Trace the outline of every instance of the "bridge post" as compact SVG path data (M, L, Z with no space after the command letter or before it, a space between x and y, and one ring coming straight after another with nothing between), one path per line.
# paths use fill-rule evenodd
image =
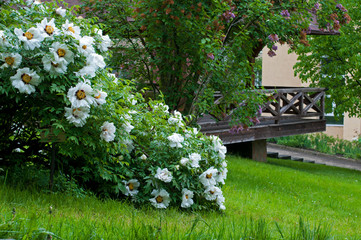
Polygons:
M267 144L265 139L260 139L262 140L257 140L245 142L230 144L226 145L227 147L227 151L231 153L239 155L246 158L261 162L266 162L267 160Z

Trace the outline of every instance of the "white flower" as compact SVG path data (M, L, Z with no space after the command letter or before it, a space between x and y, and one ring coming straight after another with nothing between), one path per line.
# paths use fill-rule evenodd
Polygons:
M37 28L41 34L42 34L44 38L49 38L53 39L54 36L59 35L60 31L56 27L54 22L54 18L52 19L48 22L47 18L45 18L39 23L37 23Z
M62 9L62 7L60 7L56 9L56 14L61 15L59 16L65 17L66 13L66 9Z
M82 127L85 125L86 121L86 120L89 116L90 109L87 107L83 107L75 108L73 107L69 108L65 107L65 116L67 120L71 123L72 123L77 127Z
M102 104L106 103L106 102L105 98L107 97L107 93L100 90L95 90L94 93L94 97L95 101L98 105L102 105Z
M93 47L94 38L93 38L89 36L85 36L81 38L80 37L79 42L78 51L82 54L86 56L90 54L90 53L94 53L95 51Z
M62 44L58 42L54 42L49 49L50 51L54 56L55 61L58 62L65 60L65 61L69 63L74 61L74 56L73 52L70 51L66 44Z
M221 159L225 159L225 154L226 156L227 149L223 144L221 140L218 136L211 135L209 138L211 139L213 146L213 150L216 152L218 152L218 154Z
M199 132L197 128L193 128L190 130L185 130L185 137L188 138L192 137L193 134L194 136L198 134L198 132Z
M182 115L179 111L175 110L174 113L174 117L170 117L168 120L168 123L172 125L178 125L176 126L180 127L184 126L184 124L182 120Z
M79 39L82 37L80 36L81 30L79 26L74 26L74 24L69 22L68 18L65 23L62 25L62 29L64 33L64 34L69 35L75 38L75 39Z
M181 165L186 166L189 162L190 160L187 158L181 158L180 163Z
M130 153L132 152L134 148L133 141L130 139L125 139L124 141L123 139L123 144L126 145L128 152Z
M91 78L95 77L97 69L100 68L104 68L106 65L104 61L104 59L101 55L94 53L89 53L91 54L87 55L87 61L86 66L85 66L77 72L76 73L77 76L88 76Z
M144 161L145 159L146 161L147 157L145 154L141 154L143 155L139 158Z
M137 189L139 188L140 184L138 180L136 179L131 179L127 181L123 181L123 182L125 185L126 191L123 193L127 196L132 196L136 195L139 191Z
M1 55L1 61L2 59L5 63L1 66L1 68L5 68L10 67L14 69L19 67L22 61L22 56L20 54L16 53L6 53Z
M35 48L39 48L41 45L42 40L43 42L43 37L40 31L36 28L32 27L27 32L23 32L23 30L18 28L15 28L14 31L20 41L24 42L24 48L27 50L34 50Z
M184 141L184 137L181 135L177 133L173 133L172 135L167 138L170 142L170 147L173 147L182 148L182 144L180 144Z
M166 190L162 189L158 190L153 190L151 194L152 196L153 194L154 198L149 199L153 206L157 208L167 208L170 202L170 199L169 194Z
M224 168L223 171L218 171L216 177L215 175L215 180L220 183L225 184L224 180L227 178L227 174L228 170L227 168Z
M197 153L193 153L189 155L189 157L190 163L193 168L197 168L201 166L199 166L199 162L201 159L201 155Z
M93 96L93 91L90 85L87 84L83 82L79 82L76 86L69 89L67 95L67 96L71 103L73 107L77 108L80 107L86 107L90 108L90 107L95 101Z
M223 196L222 193L221 189L215 186L209 186L204 192L204 193L206 200L211 201L216 200L218 196Z
M218 194L216 201L219 206L220 211L221 210L225 210L226 208L224 205L225 199L223 195L221 193L219 196Z
M216 183L215 176L217 175L217 171L219 171L212 166L204 172L199 176L200 181L206 188L212 186L216 185Z
M157 103L157 104L153 106L153 110L155 111L159 110L164 112L167 113L168 113L169 109L169 106L165 104L161 103Z
M97 28L96 33L100 36L101 40L101 41L98 47L100 51L104 52L108 50L109 46L110 48L112 44L112 42L108 35L104 35L102 34L102 30L98 29Z
M103 56L100 55L95 53L92 53L87 56L87 65L95 65L97 67L102 69L106 67L106 66Z
M18 69L16 74L9 79L12 81L13 88L14 87L18 89L20 93L25 93L30 94L36 91L35 86L38 86L40 82L41 82L40 77L34 70L30 70L29 68L21 68L23 69Z
M115 128L114 123L110 123L106 121L106 123L105 121L101 127L101 131L100 138L106 141L107 142L109 142L114 140L115 136L116 126Z
M127 133L130 133L133 128L134 130L134 126L133 126L127 121L122 125L124 129Z
M137 100L134 99L134 95L130 94L129 96L129 100L133 106L134 105L137 103Z
M45 56L42 58L43 66L44 64L44 69L49 72L55 74L62 74L66 73L67 69L67 63L65 60L59 59L58 62L55 58L54 60L53 54L52 56Z
M7 46L8 44L7 40L6 40L4 31L2 30L0 30L0 46Z
M187 208L191 207L192 204L193 206L193 192L185 188L182 191L182 200L181 207L183 208Z
M155 178L156 178L162 181L167 183L171 182L172 178L173 178L172 174L167 168L161 169L158 166L157 172L155 176Z

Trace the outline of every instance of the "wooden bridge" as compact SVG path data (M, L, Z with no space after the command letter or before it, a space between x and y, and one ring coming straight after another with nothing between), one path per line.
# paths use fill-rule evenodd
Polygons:
M201 127L201 131L208 135L218 135L229 149L240 148L248 152L247 156L251 157L256 160L262 161L266 161L266 139L276 137L301 134L324 131L326 130L326 120L324 119L325 99L325 88L317 88L265 87L265 90L259 90L266 94L270 100L262 107L262 113L258 118L260 122L256 125L252 126L245 130L236 132L231 131L230 123L231 113L222 120L218 121L214 120L211 116L206 115L199 119L198 123ZM218 93L215 97L217 102L224 97Z

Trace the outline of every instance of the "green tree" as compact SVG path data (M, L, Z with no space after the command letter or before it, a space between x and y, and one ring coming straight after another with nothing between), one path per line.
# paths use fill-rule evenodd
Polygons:
M331 16L334 25L345 23L349 23L340 29L340 34L337 36L315 36L309 37L310 46L297 48L296 54L299 54L299 61L295 66L295 73L298 74L303 81L309 81L312 86L328 87L327 93L330 97L328 101L335 103L336 107L333 112L339 116L346 112L353 116L361 117L361 100L360 96L361 90L361 35L360 31L361 23L361 13L358 5L359 1L340 1L341 5L337 5L337 10L342 13L342 17Z
M172 110L177 109L187 114L194 114L209 113L219 119L225 117L234 107L238 107L233 112L233 124L243 123L249 125L265 98L254 90L254 69L255 59L264 47L268 46L270 56L274 56L276 52L275 42L287 43L296 48L298 42L308 46L306 38L310 21L317 13L319 26L325 28L330 21L330 14L342 15L337 9L335 1L303 1L299 0L281 1L257 0L228 0L222 1L210 0L169 0L133 1L129 0L121 1L108 0L98 1L83 1L82 11L89 17L97 17L97 22L104 24L104 31L117 40L114 46L114 54L110 64L113 69L118 69L120 73L135 78L140 82L140 87L149 86L157 96L160 91L164 93L165 100ZM218 91L223 95L214 105L214 94Z

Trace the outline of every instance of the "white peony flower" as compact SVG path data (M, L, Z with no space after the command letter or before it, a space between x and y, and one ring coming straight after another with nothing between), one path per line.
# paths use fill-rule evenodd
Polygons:
M14 33L17 35L18 39L24 43L24 48L27 50L33 50L40 47L42 42L44 38L41 33L37 28L32 27L24 33L22 29L16 28L14 29Z
M158 190L153 190L151 194L152 196L153 194L154 198L149 199L153 206L157 208L167 208L170 202L170 199L169 194L166 190L162 189Z
M5 68L10 67L14 69L19 67L22 61L22 56L20 54L16 53L5 53L1 55L1 60L5 62L1 67L1 68Z
M136 179L131 179L127 181L123 181L123 182L125 185L126 191L123 193L127 196L134 196L140 191L136 190L139 188L140 184L138 180Z
M43 38L49 38L53 39L54 37L55 36L60 34L60 32L58 28L57 29L54 22L54 18L52 19L48 22L47 18L45 18L39 23L37 23L37 28L41 34L42 34Z
M226 154L227 150L227 149L223 144L221 140L218 136L211 135L209 138L211 139L213 146L212 146L214 151L217 152L218 152L218 154L221 159L225 159Z
M189 162L190 160L187 158L181 158L180 163L181 165L186 166Z
M167 138L170 142L170 147L173 147L182 148L182 144L180 144L184 141L184 137L181 135L177 133L173 133L172 135Z
M134 130L134 126L133 126L127 121L122 125L124 129L127 133L130 133L133 128Z
M105 121L101 127L101 131L100 138L106 141L107 142L109 142L114 140L115 136L116 126L115 128L114 123L110 123L106 121L106 123Z
M201 155L197 153L193 153L189 155L189 157L190 163L193 168L197 168L201 166L199 166L199 162L201 159Z
M193 201L193 195L194 195L192 191L185 188L182 191L182 200L181 207L183 208L187 208L191 207L191 204L192 206L194 202Z
M54 42L49 49L50 51L54 56L55 61L58 62L65 60L65 61L69 63L74 61L74 56L73 52L70 51L66 44L62 44L58 42Z
M216 200L218 196L223 196L222 193L221 189L215 186L210 186L204 191L204 195L206 199L206 200L211 201Z
M95 101L98 105L102 105L102 104L106 103L106 102L105 98L107 97L107 93L100 90L95 90L94 93L94 97Z
M199 176L200 181L206 188L212 186L216 185L216 181L215 178L217 174L218 170L216 169L212 166L204 172Z
M101 40L101 41L98 47L100 51L104 52L109 50L107 49L112 46L112 42L108 35L103 35L102 30L98 29L97 28L96 33L100 36Z
M223 184L225 184L224 180L227 178L228 169L226 168L225 167L223 171L218 171L216 177L215 175L215 180L220 183Z
M199 132L197 128L193 128L190 130L185 130L185 134L186 132L185 137L188 138L189 138L193 136L196 136L198 133Z
M92 47L94 40L95 39L89 36L85 36L81 38L80 37L79 42L78 51L82 54L86 56L90 54L95 52L93 45Z
M65 60L59 59L58 61L53 58L55 57L51 56L43 56L42 60L44 67L44 69L50 73L55 74L62 74L66 73L67 69L67 63Z
M71 123L72 123L77 127L82 127L85 125L86 121L86 120L89 116L90 108L86 107L82 107L76 108L72 107L70 108L65 107L65 116L67 120Z
M35 71L28 68L21 68L23 69L18 69L16 74L9 79L12 81L13 88L14 87L18 89L20 93L25 93L30 94L36 91L35 86L38 86L40 82L41 82L40 77Z
M87 77L91 78L95 77L97 68L95 65L87 65L85 66L77 72L75 72L76 76L81 77Z
M104 68L106 65L104 61L104 59L101 55L94 53L90 53L92 54L87 55L87 61L86 66L85 66L77 72L75 74L78 76L88 76L91 78L95 77L97 69L100 68Z
M171 181L173 177L171 172L166 168L162 169L158 168L155 177L156 178L162 181L167 183L171 182Z
M225 210L226 208L224 205L225 199L223 195L221 193L219 196L218 194L216 201L219 206L220 211L221 210Z
M173 118L173 116L168 119L168 123L171 125L178 125L176 126L180 127L184 126L183 119L182 120L182 115L179 111L175 110L173 114L174 116Z
M140 159L144 161L145 159L146 161L147 157L145 154L142 154L140 158Z
M8 45L8 41L6 40L4 31L2 30L0 30L0 46L7 46Z
M74 24L69 22L68 18L65 23L62 25L62 29L64 34L69 35L75 38L75 39L79 39L82 37L80 36L81 30L79 26L74 26Z
M62 9L62 7L60 7L56 9L56 14L61 15L59 16L65 17L66 13L66 9Z
M157 103L157 104L153 106L153 110L156 111L162 111L166 113L168 113L169 109L169 106L165 104L161 103Z
M95 103L94 97L91 95L93 95L93 91L90 85L87 84L83 82L79 82L76 86L69 89L67 95L67 96L73 107L77 108L80 107L86 107L90 108L91 105Z

